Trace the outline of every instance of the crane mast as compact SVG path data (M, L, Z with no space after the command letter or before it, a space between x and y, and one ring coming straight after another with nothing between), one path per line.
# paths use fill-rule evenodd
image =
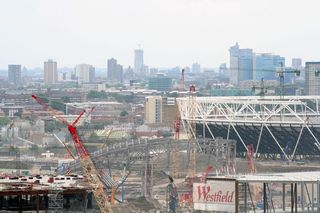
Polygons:
M84 146L77 133L76 125L85 112L85 110L81 112L75 121L71 124L64 119L56 115L55 111L50 109L48 105L42 101L38 96L32 95L32 98L45 108L45 109L50 111L53 116L54 116L68 127L69 132L71 135L79 158L84 177L86 178L91 188L101 213L108 213L113 212L111 208L109 201L108 203L108 198L104 190L104 187L99 177L99 174L91 158L89 153Z

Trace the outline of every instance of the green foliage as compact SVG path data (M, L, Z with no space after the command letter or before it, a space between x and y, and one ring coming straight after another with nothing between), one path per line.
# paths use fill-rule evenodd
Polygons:
M87 98L90 99L98 98L101 99L106 99L108 97L106 92L102 91L100 92L96 91L92 91L92 90L88 93Z
M124 95L116 93L114 93L110 95L115 99L115 100L119 102L123 102L132 103L134 99L134 95L133 94L129 95Z
M121 102L125 102L129 103L133 102L134 98L134 96L133 94L129 95L124 95L117 93L107 93L104 91L99 92L97 91L90 91L87 96L88 99L108 99L110 97L114 98L116 101Z
M121 111L120 116L123 117L127 116L128 114L128 112L124 110L125 111Z
M160 134L165 138L168 137L172 137L173 135L173 133L168 131L165 131Z
M45 94L41 93L37 94L37 97L43 102L47 104L49 103L49 99L47 98Z
M70 103L70 97L66 96L64 96L60 99L65 103Z
M7 117L0 117L0 126L6 126L9 122L9 118Z
M51 102L50 106L54 109L56 110L65 112L65 110L66 108L64 103L59 101L51 101Z
M11 154L16 153L18 152L18 148L13 147L15 146L10 146L9 151L9 153L13 153Z

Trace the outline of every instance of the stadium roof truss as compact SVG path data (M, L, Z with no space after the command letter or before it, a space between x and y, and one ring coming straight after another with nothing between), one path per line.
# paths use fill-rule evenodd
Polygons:
M279 149L279 154L285 157L288 161L292 161L294 157L297 153L297 149L302 138L303 133L306 131L311 135L314 141L313 146L313 153L316 152L316 155L320 155L320 143L315 132L320 127L320 113L319 104L320 96L286 96L282 98L278 96L266 96L263 98L256 96L250 96L246 97L243 96L239 97L196 97L192 100L188 97L178 98L177 101L184 129L187 131L193 131L190 126L194 123L203 125L203 136L207 136L205 132L209 132L209 136L215 139L217 136L213 131L211 124L218 125L223 125L227 127L227 133L226 138L229 139L230 131L233 131L243 146L246 152L248 143L239 132L239 126L249 126L254 127L259 133L255 143L255 153L257 154L260 150L262 136L268 132L273 141ZM284 139L280 140L277 136L275 126L283 132L287 128L295 128L296 134L290 153L286 149ZM190 132L195 136L196 132ZM191 104L191 101L196 102ZM243 129L244 133L247 130Z

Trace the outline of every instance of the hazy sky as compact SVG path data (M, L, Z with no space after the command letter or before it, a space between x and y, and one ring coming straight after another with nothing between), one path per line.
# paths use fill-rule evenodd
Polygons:
M52 58L58 62L58 67L67 66L72 67L79 63L88 63L98 67L106 67L106 60L112 57L116 58L118 62L126 66L133 65L134 50L140 43L145 52L145 64L154 67L185 66L197 61L204 67L215 67L224 62L229 62L228 48L238 41L241 48L253 48L255 52L269 52L279 54L286 57L287 64L291 64L291 57L300 57L304 60L320 60L320 0L314 0L147 0L0 0L0 69L6 69L8 64L17 63L27 67L43 67L43 61Z

